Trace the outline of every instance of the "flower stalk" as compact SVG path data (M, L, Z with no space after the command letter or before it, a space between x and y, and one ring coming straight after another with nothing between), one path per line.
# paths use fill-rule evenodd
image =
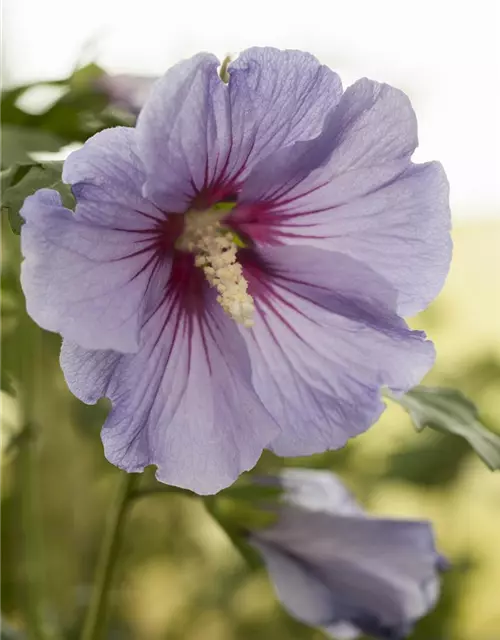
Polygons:
M21 515L24 547L26 579L25 604L26 624L33 640L48 640L52 637L46 631L46 627L43 618L43 588L41 582L41 576L40 561L42 556L38 514L36 493L37 481L35 466L34 436L32 426L27 422L23 428L23 439L20 444L17 462L22 482Z
M90 604L85 619L81 636L81 640L97 640L102 637L106 617L107 603L114 570L116 565L120 548L125 516L131 501L132 494L141 475L122 472L120 478L116 496L111 508L99 555L92 594Z
M21 490L21 507L20 512L24 553L25 589L25 606L26 624L29 635L34 640L57 640L58 636L56 629L47 621L46 591L44 583L46 576L43 564L44 559L42 521L40 512L37 443L37 429L35 403L37 390L37 369L33 367L33 358L41 359L40 331L34 327L28 317L23 314L19 326L19 334L22 338L22 347L19 352L18 367L19 379L22 383L19 390L19 398L24 426L20 435L17 464Z

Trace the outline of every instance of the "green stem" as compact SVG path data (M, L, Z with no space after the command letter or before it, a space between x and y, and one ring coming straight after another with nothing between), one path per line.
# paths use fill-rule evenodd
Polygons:
M118 557L126 512L130 502L131 495L140 476L139 474L131 474L123 472L121 476L117 494L111 509L99 555L91 601L86 616L80 640L97 640L102 637L106 616L106 605L114 570Z
M41 551L40 547L38 507L36 493L37 482L35 465L36 459L33 440L34 436L31 425L27 423L23 429L23 439L20 445L17 463L22 484L21 505L21 518L24 543L25 573L25 591L26 623L31 637L35 640L46 640L49 636L45 634L45 624L43 618L43 595L40 572Z
M48 622L46 616L46 595L44 579L45 575L43 564L44 559L42 521L40 510L38 455L37 450L40 446L35 404L39 381L37 377L38 366L34 366L34 362L41 362L43 357L40 339L40 330L33 326L28 316L23 313L19 327L19 337L21 345L18 359L20 387L19 394L19 402L23 415L24 427L19 439L18 469L21 491L20 510L24 551L25 593L26 621L29 637L35 640L52 640L57 638L57 633Z

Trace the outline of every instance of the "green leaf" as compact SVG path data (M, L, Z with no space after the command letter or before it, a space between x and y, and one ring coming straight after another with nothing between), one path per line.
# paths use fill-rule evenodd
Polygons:
M30 170L34 163L31 162L27 163L16 163L8 168L0 172L1 182L1 190L3 194L9 187L13 186L19 182Z
M275 501L279 499L283 492L279 486L271 486L259 485L253 482L244 483L243 483L230 486L217 494L220 497L230 498L234 500L253 501Z
M256 511L253 511L251 518L253 523L248 528L248 513L244 513L243 522L241 519L241 512L235 513L234 509L238 507L237 503L233 503L232 507L227 501L221 499L216 496L206 496L203 501L207 510L219 524L247 564L252 571L258 570L263 564L259 554L247 541L248 532L254 528ZM275 518L269 513L264 524L260 519L256 528L260 528L263 526L268 526L274 522Z
M61 179L63 162L33 163L18 163L1 173L2 197L1 207L3 215L7 214L13 232L19 234L23 221L20 215L20 210L26 197L32 194L40 188L50 188L56 190L61 195L63 206L73 209L74 199L69 185L64 184Z
M500 469L500 436L485 428L478 419L478 414L475 405L458 390L445 388L417 386L402 397L395 397L391 393L390 397L408 411L416 429L420 431L427 427L443 433L450 434L464 438L482 459L491 470Z
M214 496L206 496L203 501L208 511L225 531L250 568L254 570L262 566L262 561L259 554L248 542L248 534L259 529L268 527L275 523L278 516L275 509L265 508L270 502L278 501L283 491L279 487L254 484L251 479L227 488Z
M2 91L1 98L1 106L3 129L2 152L2 167L6 167L14 163L31 159L30 153L37 151L57 151L63 146L72 142L83 142L90 136L108 126L115 126L121 124L123 119L106 114L101 119L101 113L109 106L109 98L99 87L97 80L105 72L93 63L76 70L71 76L57 81L35 83ZM58 99L46 110L41 113L33 114L25 112L18 104L18 100L28 90L43 86L57 86L65 90L62 96Z
M461 470L470 453L470 448L467 442L463 439L437 432L429 429L427 434L417 438L409 447L389 455L385 478L402 481L419 486L442 488L454 482Z
M34 83L5 90L1 92L1 109L3 130L2 151L2 168L7 167L16 162L26 162L32 159L32 152L49 151L58 151L61 147L74 142L85 142L89 137L106 128L117 126L133 126L136 118L125 112L121 112L111 105L109 97L100 85L99 79L105 72L98 65L89 64L74 71L71 76L55 81ZM44 86L56 86L63 90L62 95L45 110L40 113L26 113L18 102L28 90Z
M1 154L2 160L2 167L7 167L18 162L25 162L31 160L30 153L43 151L48 152L58 152L66 142L61 138L52 132L45 130L11 124L3 124L2 129Z
M234 499L225 496L221 493L216 495L210 504L212 513L219 521L237 528L248 531L252 531L270 526L276 521L277 515L275 511L260 508L260 506L244 500Z
M93 85L105 72L100 66L94 63L90 63L77 69L73 73L68 79L69 84L72 88L79 89L86 88Z

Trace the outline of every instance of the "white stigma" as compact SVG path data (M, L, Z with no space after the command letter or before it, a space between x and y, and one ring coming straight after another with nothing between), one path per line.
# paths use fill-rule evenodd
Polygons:
M177 244L178 248L195 254L195 265L203 270L205 276L210 285L216 288L218 292L217 301L231 318L246 327L253 327L254 302L247 290L248 284L243 275L241 265L237 260L237 247L234 241L232 232L222 227L219 221L221 215L221 211L207 211L203 212L187 212L184 218L185 224L184 231Z

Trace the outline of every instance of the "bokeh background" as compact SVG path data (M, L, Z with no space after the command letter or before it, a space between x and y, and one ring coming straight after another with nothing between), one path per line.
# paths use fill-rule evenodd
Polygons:
M181 58L205 49L224 57L254 44L309 50L341 74L345 85L364 75L402 87L411 97L419 118L421 144L415 160L440 159L450 177L455 249L451 273L440 297L411 323L426 330L437 346L438 361L425 383L457 387L477 403L484 424L500 434L500 164L498 11L497 3L478 0L471 2L306 2L256 0L251 3L160 2L147 0L133 6L113 0L87 0L80 4L59 0L3 0L3 90L29 83L66 78L76 69L94 61L108 72L158 75ZM88 408L68 393L58 366L59 337L42 332L27 318L18 282L19 241L2 218L2 638L25 637L28 583L38 584L46 639L76 639L88 601L98 547L119 474L104 459L98 433L107 411L106 403ZM415 433L402 409L392 405L377 425L341 451L285 463L331 468L341 474L362 502L375 513L432 519L442 551L453 561L453 568L444 578L443 596L437 609L418 625L412 640L500 640L500 475L489 472L462 440L432 432ZM108 638L147 640L320 640L322 633L303 627L281 610L264 571L250 570L199 500L171 494L145 497L132 506L124 531L121 557L111 591ZM15 97L3 110L3 157L63 158L86 135L121 118L83 75L69 87L46 86ZM283 462L267 454L259 465L272 469ZM56 103L67 90L71 96L80 87L77 100Z

